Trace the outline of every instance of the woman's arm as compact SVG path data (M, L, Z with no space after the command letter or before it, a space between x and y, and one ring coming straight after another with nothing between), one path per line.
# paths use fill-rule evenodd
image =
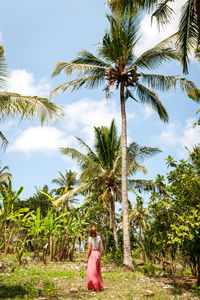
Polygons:
M88 248L87 257L86 255L87 263L89 258L89 257L91 253L92 245L93 244L88 243Z

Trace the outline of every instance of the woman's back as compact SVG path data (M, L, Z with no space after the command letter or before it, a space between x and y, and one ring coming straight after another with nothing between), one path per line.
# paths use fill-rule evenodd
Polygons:
M99 248L99 243L101 243L101 239L100 236L92 237L90 236L88 240L88 243L92 245L92 250L98 250Z

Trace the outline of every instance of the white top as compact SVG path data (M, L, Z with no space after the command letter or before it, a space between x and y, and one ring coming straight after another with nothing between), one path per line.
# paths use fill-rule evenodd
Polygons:
M92 250L96 250L99 249L99 243L102 243L100 236L95 236L97 237L89 237L88 242L89 243L92 245Z

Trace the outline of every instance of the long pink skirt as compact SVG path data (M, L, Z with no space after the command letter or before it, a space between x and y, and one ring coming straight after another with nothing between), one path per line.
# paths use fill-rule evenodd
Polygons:
M103 289L103 284L101 272L101 258L100 251L98 250L92 250L88 261L87 274L87 284L88 290L92 290L99 291Z

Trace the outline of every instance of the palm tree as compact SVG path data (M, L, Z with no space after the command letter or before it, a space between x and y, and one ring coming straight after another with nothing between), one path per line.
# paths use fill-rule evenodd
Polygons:
M115 214L115 201L121 201L121 189L122 185L121 181L122 173L121 163L122 159L121 146L121 136L117 136L117 129L113 119L109 128L104 126L98 127L94 127L95 131L94 151L81 139L77 138L82 148L85 150L86 154L71 148L61 148L61 152L69 156L73 159L76 159L81 168L80 182L77 188L79 192L82 186L82 192L85 192L86 200L97 199L107 205L109 205L110 219L110 227L113 231L114 240L116 249L118 249L118 241ZM139 147L136 143L132 142L127 149L127 157L128 163L127 174L131 176L140 170L146 173L146 169L138 163L146 157L151 157L161 151L157 148L145 147ZM129 190L134 191L133 188L138 187L145 189L145 187L149 185L149 181L129 179L128 181L129 185L128 186ZM69 198L68 197L71 193L67 193L57 201L59 202ZM76 189L72 192L76 194Z
M182 13L179 22L177 45L180 49L181 53L181 60L183 67L183 71L186 75L188 73L188 69L189 55L191 50L195 50L196 56L198 59L200 51L200 0L187 0L184 4L181 9ZM153 11L152 18L155 17L159 25L163 26L167 25L170 21L173 15L173 10L170 6L170 3L174 2L174 0L138 0L108 0L108 3L113 13L117 14L118 16L122 16L123 14L134 15L137 10L144 10L148 12Z
M37 117L40 119L42 124L43 124L45 120L54 119L63 114L60 108L52 102L47 99L34 96L24 96L19 94L7 92L4 87L6 81L7 73L7 67L6 63L4 49L0 44L0 120L3 120L8 117L13 117L20 116L22 120L25 118L29 119ZM2 141L2 146L4 150L8 142L4 135L0 130L0 138Z
M52 183L54 183L60 186L60 188L54 190L56 195L62 196L68 192L74 189L78 182L77 177L77 173L70 170L68 172L66 169L65 174L62 174L59 170L60 177L56 177L58 178L52 180ZM68 198L65 202L65 205L67 211L68 209L68 203L69 199ZM75 199L70 199L71 202L75 201L73 200Z
M106 33L98 48L98 55L97 57L89 52L84 50L79 53L77 57L70 62L61 62L57 64L52 76L58 76L63 69L67 75L75 74L78 78L67 82L56 88L50 94L55 95L66 90L77 90L84 86L91 89L98 87L106 81L105 91L108 97L114 88L120 89L120 96L122 123L122 190L124 242L124 264L132 269L132 261L130 249L129 223L128 210L127 185L127 144L126 121L125 101L129 98L141 103L150 105L159 115L164 122L168 122L168 115L166 110L159 99L156 93L141 83L147 83L151 88L164 91L168 90L172 88L174 89L180 84L183 90L187 90L197 87L191 82L176 76L169 76L154 74L145 74L138 70L138 68L145 68L148 70L153 69L159 66L164 62L173 59L178 59L178 55L176 51L172 49L168 46L168 40L164 41L153 48L143 53L140 57L136 58L134 51L138 41L137 32L137 21L132 18L123 18L121 21L109 15L110 31Z

